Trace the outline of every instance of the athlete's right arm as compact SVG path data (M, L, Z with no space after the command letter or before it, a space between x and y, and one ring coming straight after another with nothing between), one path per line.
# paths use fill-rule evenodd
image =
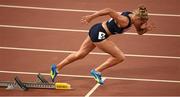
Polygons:
M119 24L121 24L124 20L122 16L120 15L119 14L119 13L114 10L110 8L105 8L105 9L98 11L90 15L85 16L80 20L83 22L87 24L88 23L94 19L100 16L108 15L112 18L116 20L118 23Z
M146 22L142 24L136 24L134 25L138 34L141 35L142 35L148 31L150 31L154 28L156 28L151 24L149 24Z

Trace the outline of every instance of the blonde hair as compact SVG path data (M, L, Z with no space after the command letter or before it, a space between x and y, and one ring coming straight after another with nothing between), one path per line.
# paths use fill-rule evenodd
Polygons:
M134 12L136 16L140 17L140 19L144 20L148 20L149 19L148 12L145 6L143 5L142 5L138 7L139 8L134 11Z

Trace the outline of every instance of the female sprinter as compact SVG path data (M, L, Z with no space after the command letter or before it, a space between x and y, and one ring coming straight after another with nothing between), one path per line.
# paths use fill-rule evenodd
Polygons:
M97 12L93 14L82 17L81 22L87 24L93 20L94 19L100 16L108 15L112 18L107 21L93 25L89 31L89 36L85 39L80 48L76 53L71 54L68 56L58 64L57 65L53 64L51 67L51 75L52 81L54 81L57 75L62 68L67 65L75 61L83 58L87 55L96 47L97 47L103 51L111 55L107 60L96 68L92 70L91 69L91 74L99 84L103 84L103 81L101 77L101 72L106 69L111 67L125 60L125 56L123 52L110 40L108 38L109 36L114 35L121 34L126 31L132 26L130 25L134 25L136 29L138 34L141 35L147 32L148 31L152 30L152 25L150 25L147 23L148 19L148 13L146 8L144 7L146 6L141 6L133 12L128 12L130 11L123 12L120 14L114 10L109 8L104 9Z

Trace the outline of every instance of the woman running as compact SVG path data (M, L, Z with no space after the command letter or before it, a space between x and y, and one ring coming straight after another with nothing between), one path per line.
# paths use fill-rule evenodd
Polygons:
M83 58L87 55L96 47L97 47L103 51L111 55L107 60L96 68L91 70L91 74L94 78L99 84L103 84L104 83L101 77L101 73L102 71L115 65L124 61L125 60L125 56L123 52L110 40L108 38L109 36L114 35L121 34L126 31L132 26L130 25L134 25L139 35L142 35L148 31L152 30L152 25L150 25L147 23L148 19L149 19L147 10L145 6L140 6L139 8L132 12L128 11L123 12L120 14L114 10L109 8L104 9L94 13L94 14L89 15L82 17L81 22L85 24L87 24L97 17L108 15L112 18L107 21L104 21L104 22L93 25L89 31L89 36L85 39L80 48L76 53L71 54L68 56L58 64L57 65L53 64L51 67L51 75L52 81L54 81L57 75L62 68L67 65L75 61Z

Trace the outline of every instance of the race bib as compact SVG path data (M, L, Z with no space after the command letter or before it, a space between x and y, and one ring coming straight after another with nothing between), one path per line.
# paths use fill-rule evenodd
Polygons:
M98 37L98 39L103 40L101 39L105 39L105 33L103 32L99 32Z

